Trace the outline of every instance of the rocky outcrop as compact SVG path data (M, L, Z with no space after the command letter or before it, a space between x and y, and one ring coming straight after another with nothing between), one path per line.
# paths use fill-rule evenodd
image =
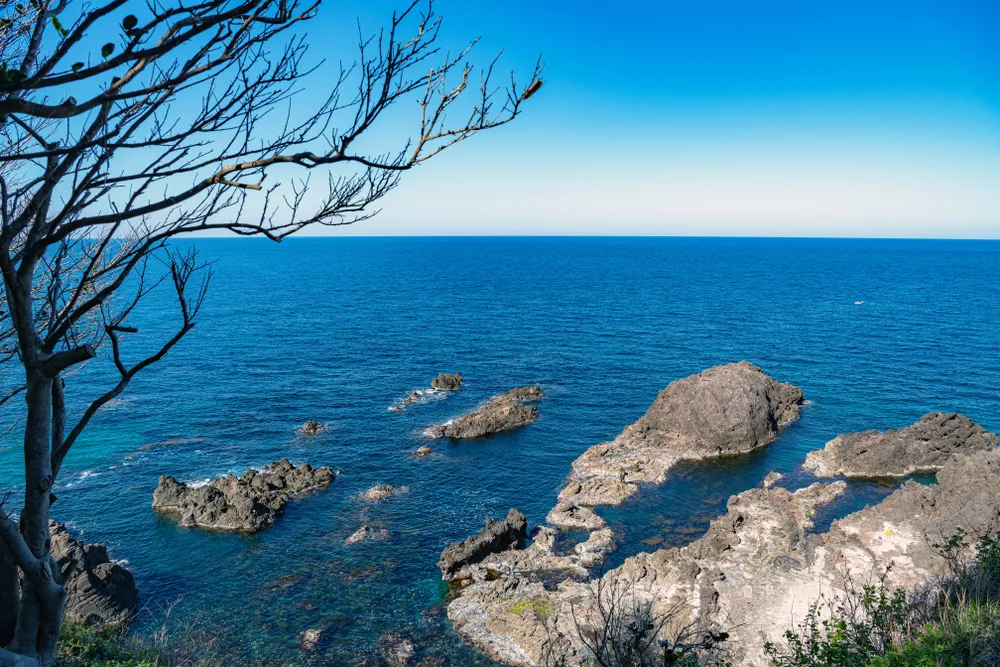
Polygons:
M361 494L362 498L373 501L381 500L391 495L393 491L393 487L388 485L376 485Z
M336 478L336 473L327 467L314 469L308 463L295 468L286 458L259 470L247 470L242 477L228 475L216 479L204 486L192 487L169 476L161 476L153 497L153 508L178 514L182 525L248 532L257 532L273 525L290 499L325 488Z
M664 482L669 470L680 461L708 459L747 453L765 446L774 440L783 424L798 418L804 395L799 387L773 380L755 365L743 361L709 369L674 382L661 391L644 416L629 426L614 440L591 447L573 463L570 481L560 494L558 503L547 518L548 523L559 527L592 529L604 525L599 517L583 508L620 503L637 491L640 482Z
M673 610L679 626L690 622L708 630L723 630L730 634L728 645L733 664L762 666L770 664L763 653L764 641L780 641L783 632L800 619L820 595L834 596L845 590L848 575L856 587L884 573L888 586L910 588L931 582L948 568L937 547L961 527L972 536L1000 532L1000 447L952 458L941 467L934 485L908 481L881 502L833 522L827 533L812 533L817 509L845 492L845 482L817 483L794 492L776 486L748 490L729 499L726 514L712 522L705 535L684 547L639 554L603 576L599 584L566 569L554 578L552 569L543 574L542 558L525 559L525 554L536 547L489 556L467 574L471 582L450 605L447 612L456 630L469 642L494 659L510 665L541 665L543 655L563 656L573 666L585 660L576 625L595 623L597 594L625 584L638 601L649 600L657 613Z
M387 498L392 495L400 495L408 493L411 487L405 486L394 487L389 485L376 485L358 495L362 500L371 501L378 501Z
M455 542L444 549L438 563L443 579L451 581L459 577L464 568L479 563L490 554L523 547L527 536L527 521L523 514L512 508L504 520L496 523L488 517L485 528L476 535L468 538L462 542Z
M133 575L121 565L111 561L106 548L103 544L84 544L71 536L65 525L50 521L51 553L62 575L67 594L65 609L65 620L92 625L119 625L127 623L135 615L138 602L138 592Z
M415 390L405 398L397 400L388 410L395 412L401 412L405 410L407 406L420 402L423 399L429 399L435 397L439 397L445 392L452 392L458 390L462 385L462 376L457 373L452 374L441 372L436 378L432 379L430 389L419 389Z
M538 416L538 408L524 403L542 398L543 394L537 385L513 389L491 397L486 404L475 410L443 424L430 427L426 432L427 436L436 438L445 437L459 439L480 437L533 423Z
M812 452L807 455L804 467L813 471L819 477L843 476L851 478L902 477L918 473L936 472L947 462L958 456L980 451L987 451L997 446L998 437L960 414L935 412L923 416L918 422L898 430L874 431L840 435L827 443L824 449Z
M544 395L539 386L535 385L523 386L525 387L514 388L496 396L492 397L492 401L512 400L524 402L534 401L543 398Z
M299 430L299 434L304 435L315 435L324 430L326 425L320 422L313 420L307 420Z
M775 471L773 471L767 474L762 482L762 486L765 488L770 488L776 484L783 479L785 476Z
M437 377L432 380L431 385L432 389L448 391L454 391L458 389L462 386L462 376L457 373L452 374L441 372Z

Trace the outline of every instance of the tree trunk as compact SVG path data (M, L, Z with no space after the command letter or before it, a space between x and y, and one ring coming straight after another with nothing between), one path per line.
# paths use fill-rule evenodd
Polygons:
M13 638L17 617L19 602L18 568L4 542L0 539L0 647L7 646Z
M14 636L10 646L11 651L45 666L55 657L66 592L59 582L59 575L49 554L50 543L49 522L50 491L53 480L51 465L52 405L52 379L29 369L26 396L28 408L24 442L25 476L25 501L20 518L20 531L25 543L37 562L33 572L26 572L21 584L22 588Z

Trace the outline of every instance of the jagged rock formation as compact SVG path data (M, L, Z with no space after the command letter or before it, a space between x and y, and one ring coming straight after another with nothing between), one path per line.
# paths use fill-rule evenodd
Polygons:
M248 532L257 532L270 526L278 519L289 500L307 493L325 488L335 479L337 473L326 467L314 469L308 463L296 468L285 458L260 470L248 470L239 478L231 474L216 479L204 486L193 488L169 476L161 476L153 497L153 508L179 514L182 525Z
M822 449L808 454L803 467L813 470L818 477L831 477L840 475L850 478L903 477L921 472L935 472L956 456L978 451L987 451L997 446L998 437L960 414L935 412L924 416L917 422L900 430L870 431L836 436Z
M534 401L544 396L538 386L528 386L510 390L492 397L481 407L446 423L430 427L427 431L428 436L437 438L446 437L458 439L479 437L507 430L532 423L539 415L536 407L525 404L525 401Z
M751 489L730 499L727 513L713 522L705 535L686 546L633 556L601 579L605 589L623 581L639 600L651 600L657 612L675 611L679 623L694 622L703 628L729 631L732 664L764 666L769 664L762 650L765 640L779 641L784 630L803 616L813 600L845 590L845 572L858 585L886 572L889 586L911 588L931 581L948 567L936 547L961 527L972 535L1000 532L1000 447L953 458L939 470L937 484L923 485L910 480L880 503L834 522L825 534L810 533L816 509L845 491L845 482L821 483L793 492L778 487ZM448 613L456 630L469 642L497 661L513 665L538 665L544 655L564 656L571 665L580 665L584 658L574 623L594 623L598 585L567 570L553 572L543 560L526 558L526 549L486 557L469 575L472 581L449 606Z
M70 534L65 525L50 521L51 553L62 575L67 594L64 616L66 620L91 625L118 625L128 623L136 612L138 601L138 592L132 573L119 564L111 561L104 544L93 544L85 545Z
M743 361L713 368L671 383L662 391L643 417L629 426L614 440L591 447L573 463L570 481L560 494L558 503L547 518L548 523L562 528L591 530L603 526L603 520L588 509L599 505L618 504L637 491L639 482L664 482L669 470L679 462L743 454L765 446L774 440L783 424L798 418L804 395L799 387L776 381L752 364Z
M462 386L462 375L457 373L452 374L443 372L431 381L431 389L450 391L454 391L458 389Z
M468 538L462 542L455 542L444 549L438 563L444 579L450 581L456 579L464 568L480 562L490 554L524 546L527 532L527 521L523 514L512 508L504 520L496 523L488 517L485 528L476 535Z

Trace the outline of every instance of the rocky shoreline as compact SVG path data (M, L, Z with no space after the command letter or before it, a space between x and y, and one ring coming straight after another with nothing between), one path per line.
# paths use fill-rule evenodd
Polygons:
M169 476L161 476L153 496L152 508L179 515L179 523L184 526L197 527L252 533L258 532L272 525L279 517L290 500L327 487L335 480L337 473L326 467L314 469L307 463L297 467L284 458L260 470L248 469L241 478L230 474L213 480L204 486L192 487Z
M862 582L884 572L889 586L910 588L928 583L947 567L936 546L960 528L974 535L1000 532L1000 453L996 437L961 415L934 413L901 430L837 436L824 450L810 453L806 464L820 476L907 475L914 471L936 470L937 482L928 486L909 480L879 503L833 522L824 534L813 531L817 509L848 492L846 481L817 482L793 492L775 485L781 476L772 472L761 487L730 497L725 514L713 521L705 534L686 546L639 554L597 578L592 569L614 546L614 535L592 508L621 502L638 491L638 482L662 482L675 462L741 454L769 445L778 435L782 424L797 418L803 395L799 388L775 381L745 361L715 368L668 385L644 416L613 441L592 447L573 464L570 480L529 546L485 551L481 558L455 559L459 542L444 551L442 573L456 591L447 608L450 621L464 640L494 660L510 665L539 665L554 658L578 666L587 659L576 624L595 624L600 592L625 581L638 601L650 601L655 611L675 613L678 623L729 634L728 651L733 664L766 665L764 641L777 639L821 595L845 590L847 578ZM559 529L590 531L589 538L565 554L555 547ZM500 545L488 539L493 523L470 543Z
M96 626L125 625L135 616L138 605L138 591L132 573L119 563L112 562L104 544L85 544L72 536L65 525L50 521L51 554L62 576L67 593L64 612L66 620Z
M625 584L634 600L650 603L655 613L672 613L676 624L727 635L728 658L736 665L767 665L764 642L780 640L785 630L805 615L811 602L882 574L890 587L911 589L943 575L947 565L937 546L961 529L972 536L1000 533L1000 449L997 436L961 414L933 412L904 428L841 434L807 455L802 467L821 479L797 489L782 488L784 476L771 471L757 487L734 495L704 534L682 547L650 548L605 571L606 558L616 549L616 535L597 512L601 506L620 504L641 491L643 484L667 483L671 469L680 462L740 456L770 446L799 415L805 398L800 387L773 379L756 366L744 361L715 367L675 381L660 391L646 413L612 440L589 447L571 465L569 475L544 523L530 531L526 516L514 508L467 539L446 546L437 564L449 589L445 612L454 629L467 643L490 658L509 666L584 665L589 657L579 637L581 627L597 627L603 592ZM282 459L260 470L248 470L241 476L225 475L199 487L161 476L153 496L153 508L176 515L181 525L253 533L272 526L290 500L328 487L339 473ZM51 524L52 552L67 587L66 619L94 625L126 624L136 612L138 597L133 576L122 565L112 562L103 545L84 545L59 524ZM544 395L538 386L524 386L494 396L477 409L431 429L433 437L474 438L533 423L539 412L531 403ZM934 484L906 481L878 503L833 521L825 532L816 532L817 511L851 491L845 479L904 478L917 473L936 473ZM341 541L346 548L390 539L390 529L369 518L368 510L410 490L378 483L351 497L363 507L359 529ZM387 635L381 650L385 657L409 665L417 651L408 638ZM319 650L330 638L324 628L311 628L297 635L303 651ZM456 391L462 384L461 375L442 374L432 382L433 391ZM325 425L311 420L299 433L315 436ZM425 444L412 454L422 458L432 452Z

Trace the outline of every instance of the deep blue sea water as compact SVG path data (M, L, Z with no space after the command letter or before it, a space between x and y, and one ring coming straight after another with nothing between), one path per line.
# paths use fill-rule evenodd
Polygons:
M440 656L453 665L491 664L463 646L446 622L437 559L442 548L517 506L535 526L551 507L573 460L590 445L612 438L643 412L668 382L719 363L748 359L776 378L801 385L811 404L767 451L724 462L680 466L666 483L605 514L621 539L613 562L649 547L643 539L681 545L697 537L733 494L756 485L772 469L788 474L789 487L811 481L799 470L805 455L841 432L904 426L931 410L960 411L992 430L1000 429L1000 243L972 241L811 240L662 238L343 238L292 240L279 245L257 240L198 240L203 257L217 259L210 297L194 331L165 360L136 379L124 397L100 413L65 464L53 513L92 541L103 541L135 572L146 609L136 631L151 633L172 601L172 627L192 622L215 636L214 646L238 664L352 664L373 654L384 632L409 636L424 657ZM151 494L161 473L192 481L263 465L282 456L342 471L328 491L292 503L273 529L251 537L180 528L150 510ZM483 440L432 444L434 455L414 458L424 427L467 411L495 392L539 382L546 393L536 424ZM467 384L454 394L394 414L386 409L441 371L460 371ZM137 313L136 355L177 321L165 291ZM93 363L68 382L69 399L77 409L107 385L107 363ZM893 487L862 482L822 518L824 522L878 499ZM20 486L19 445L10 435L0 449L0 487ZM295 635L309 627L329 627L335 640L322 653L301 653ZM364 523L389 529L388 541L346 547L343 540ZM410 492L372 505L356 495L376 483L410 486ZM318 437L298 437L295 430L308 418L331 425Z

